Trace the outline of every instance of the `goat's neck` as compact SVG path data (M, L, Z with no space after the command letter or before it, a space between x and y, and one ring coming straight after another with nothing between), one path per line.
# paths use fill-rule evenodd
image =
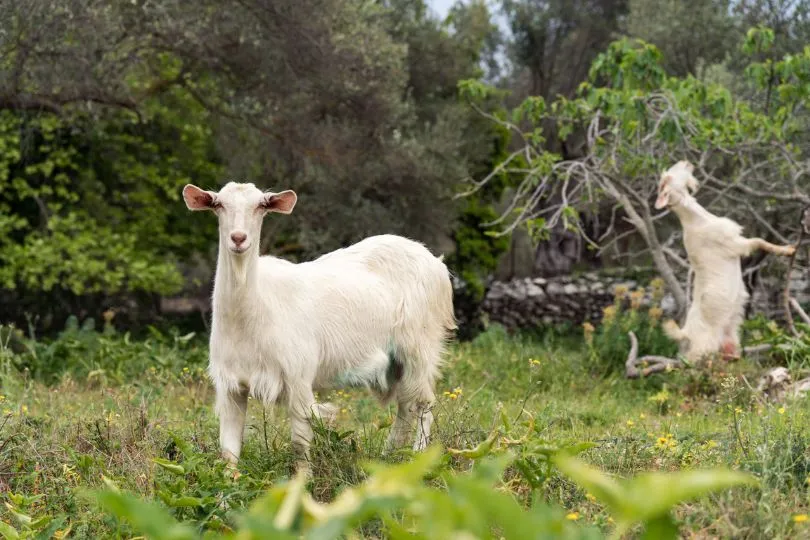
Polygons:
M220 242L217 264L213 297L214 317L231 315L235 311L244 309L258 298L257 289L259 256L258 251L258 245L251 246L248 252L238 255L231 253L227 247Z
M679 203L672 206L671 209L678 217L684 227L702 223L714 217L710 212L703 207L692 196L686 195Z

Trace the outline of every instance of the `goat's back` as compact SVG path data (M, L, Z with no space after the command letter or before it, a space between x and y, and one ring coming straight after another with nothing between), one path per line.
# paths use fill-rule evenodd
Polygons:
M456 328L453 314L452 295L452 287L449 271L441 259L435 256L421 243L397 235L377 235L365 239L348 247L337 250L322 256L310 264L317 265L327 265L331 268L358 267L382 280L402 305L398 307L400 318L399 324L406 323L405 319L424 321L429 318L440 322L445 332Z

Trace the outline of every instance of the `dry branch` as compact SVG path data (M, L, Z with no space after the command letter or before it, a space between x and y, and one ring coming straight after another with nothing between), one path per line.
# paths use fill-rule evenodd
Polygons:
M789 305L792 309L796 311L796 312L805 324L810 325L810 316L803 310L798 301L794 297L790 297L789 301ZM792 326L792 320L791 323Z
M792 270L802 242L806 227L804 226L810 219L810 208L805 208L801 214L801 218L798 237L796 244L796 248L792 255L790 256L786 273L785 284L783 292L783 306L786 318L786 323L789 330L796 338L800 333L796 330L791 309L794 305L798 308L797 313L803 314L803 319L807 324L807 316L795 300L790 295L790 287Z
M637 337L631 330L628 334L631 341L631 347L626 364L626 377L631 378L646 377L654 373L667 372L683 366L682 362L676 359L654 355L648 355L638 358L638 344ZM639 365L645 366L639 371Z
M680 360L656 355L648 355L638 358L638 342L635 332L631 331L627 333L631 342L631 346L626 363L626 378L634 378L645 377L655 373L668 372L674 369L682 368L685 365ZM754 354L764 352L771 349L773 345L767 344L762 344L743 348L744 354ZM643 368L639 369L640 364Z

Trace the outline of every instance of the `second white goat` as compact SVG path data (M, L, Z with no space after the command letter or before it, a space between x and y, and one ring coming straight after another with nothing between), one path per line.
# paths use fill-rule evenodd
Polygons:
M217 193L187 184L182 193L189 210L212 210L219 218L219 249L214 289L209 371L216 390L216 411L220 420L220 442L223 458L236 464L241 452L248 395L267 404L281 403L288 407L294 448L306 459L313 433L310 421L313 417L332 418L336 408L327 403L316 403L314 391L339 386L366 386L384 403L394 399L399 407L386 447L401 445L415 423L416 427L415 450L425 449L430 436L435 383L439 374L445 342L455 325L450 275L445 264L419 243L394 235L374 236L306 263L296 264L270 256L259 256L259 243L263 217L270 211L289 215L298 200L295 192L265 193L250 184L229 183ZM297 466L309 466L303 459Z
M744 308L749 296L742 278L741 257L749 255L758 248L779 255L791 255L796 249L792 246L778 246L759 238L745 238L742 234L742 226L730 219L714 215L700 205L692 195L699 185L693 175L694 165L681 160L661 175L655 207L661 209L667 207L677 215L683 227L683 241L694 276L693 298L683 328L679 328L674 321L667 321L663 327L668 336L685 346L687 359L695 363L709 354L721 352L725 359L730 360L739 357L739 330L744 317Z

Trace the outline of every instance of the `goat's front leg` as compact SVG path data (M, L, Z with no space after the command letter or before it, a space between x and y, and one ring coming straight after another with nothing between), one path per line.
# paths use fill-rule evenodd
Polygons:
M796 247L792 245L781 246L773 244L761 238L743 238L741 241L741 247L744 255L748 255L757 250L763 250L777 255L790 256L795 252Z
M248 393L247 389L241 388L236 391L217 387L215 408L220 421L220 445L222 457L231 465L235 465L240 457L247 406Z

